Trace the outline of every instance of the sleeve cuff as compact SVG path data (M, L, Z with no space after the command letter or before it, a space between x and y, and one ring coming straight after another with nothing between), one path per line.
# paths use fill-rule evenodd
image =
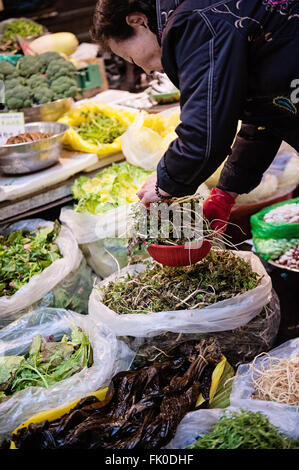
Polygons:
M185 185L181 183L175 181L169 176L166 165L165 154L160 161L157 167L157 180L159 188L166 192L175 197L181 197L194 194L198 190L198 185L194 187L190 185Z

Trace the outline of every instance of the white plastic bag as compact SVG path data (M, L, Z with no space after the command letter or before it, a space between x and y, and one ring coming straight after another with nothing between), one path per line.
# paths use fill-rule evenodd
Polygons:
M128 128L125 133L121 135L122 151L127 161L133 165L138 166L147 170L156 170L157 165L171 143L177 136L175 129L179 123L179 114L177 111L168 117L160 115L150 115L143 111L137 115L133 123Z
M241 364L237 370L233 385L230 401L231 405L237 407L254 411L259 411L266 415L275 426L279 427L281 431L295 438L299 438L299 406L290 406L276 402L259 400L250 398L255 390L251 378L250 364ZM299 337L288 341L268 353L270 356L279 358L288 357L292 355L299 356ZM262 356L255 361L255 366L258 368L261 362L266 357Z
M117 340L114 334L94 316L90 315L85 316L61 309L40 309L24 316L0 331L0 356L6 355L22 355L28 352L29 346L34 335L39 334L45 337L53 335L58 339L71 331L71 324L78 326L89 336L93 353L93 365L66 379L48 388L36 387L31 387L15 393L12 397L0 405L0 441L8 437L15 428L35 414L43 411L57 408L79 399L99 389L108 385L112 377L118 372L129 368L134 357L134 353L122 342Z
M32 277L28 283L20 288L16 293L11 296L6 296L0 297L0 327L8 322L13 321L17 318L17 314L34 303L41 299L67 276L73 271L79 268L82 259L82 255L75 238L70 230L66 227L62 226L58 237L55 242L59 247L62 258L56 260L39 274ZM32 219L19 222L11 225L2 232L7 235L15 230L26 230L33 231L40 227L53 225L53 222L48 222L41 219Z
M233 253L251 264L252 270L263 276L258 287L247 292L201 309L158 312L147 314L127 314L121 315L111 310L102 303L102 292L95 286L89 300L89 312L95 315L115 332L116 336L149 337L153 337L168 331L176 333L204 333L231 330L244 325L260 313L264 306L268 304L271 298L271 290L272 286L271 279L257 256L250 252L241 251ZM126 267L120 271L120 277L124 276L126 273L141 272L145 269L145 265L139 264ZM117 273L107 278L98 285L101 287L118 278L119 274Z
M129 234L130 226L130 212L133 204L128 204L108 211L102 214L95 215L88 213L76 213L73 209L67 208L62 209L60 217L61 222L67 225L73 233L83 252L87 262L98 276L102 278L109 276L120 268L124 267L128 264L127 253L127 246L128 240L125 236Z

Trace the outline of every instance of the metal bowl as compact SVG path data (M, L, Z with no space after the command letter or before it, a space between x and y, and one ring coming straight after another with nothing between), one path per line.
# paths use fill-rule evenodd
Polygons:
M74 101L71 97L67 97L45 104L40 105L36 105L20 110L24 113L25 123L38 122L47 122L56 121L64 114L70 110L74 102Z
M10 145L5 145L0 148L0 170L6 174L26 174L35 172L49 167L57 162L61 155L63 137L69 126L65 124L53 122L37 122L33 123L25 124L25 132L42 132L54 134L53 136L43 139L37 141Z

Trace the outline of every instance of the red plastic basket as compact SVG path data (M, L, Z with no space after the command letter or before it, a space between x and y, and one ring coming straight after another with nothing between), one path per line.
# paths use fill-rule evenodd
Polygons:
M203 240L198 248L195 248L195 244L190 248L183 245L168 246L162 245L152 244L148 247L148 251L151 257L162 265L167 266L177 267L186 266L190 265L195 264L206 256L210 252L212 244L208 240Z

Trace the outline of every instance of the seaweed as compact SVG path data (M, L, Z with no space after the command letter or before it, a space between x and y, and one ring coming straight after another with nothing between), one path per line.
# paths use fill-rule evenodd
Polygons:
M204 341L200 343L187 343L180 345L176 350L176 355L171 360L145 368L121 372L114 376L109 387L105 400L101 402L95 397L89 397L82 400L69 412L53 422L45 421L38 423L32 423L27 427L21 428L12 437L18 449L91 449L95 448L118 449L158 449L168 444L175 434L178 425L186 413L194 409L200 392L207 395L211 382L211 372L221 358L221 351L218 344L214 340Z

